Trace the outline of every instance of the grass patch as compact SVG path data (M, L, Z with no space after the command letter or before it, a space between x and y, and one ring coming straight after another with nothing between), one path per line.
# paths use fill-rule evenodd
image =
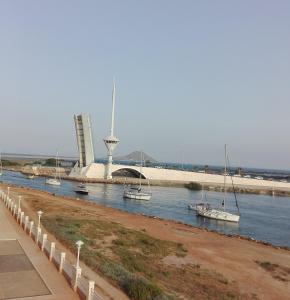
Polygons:
M271 274L272 277L280 281L286 282L290 282L290 269L289 267L283 266L269 262L270 261L256 261L258 260L254 261L261 267Z
M178 267L164 264L162 259L168 256L175 256L179 258L186 256L187 251L182 244L153 238L143 231L128 229L117 223L103 220L76 218L76 215L70 216L64 215L72 213L69 209L61 214L46 214L41 221L45 228L73 252L77 253L75 243L79 239L84 241L80 256L82 260L92 269L109 279L112 283L120 288L133 300L168 300L184 298L189 299L226 299L240 299L236 287L220 274L213 271L203 269L198 265L183 265ZM82 210L79 215L85 214Z
M72 251L76 253L75 241L80 240L85 242L81 252L81 258L88 266L106 276L123 289L126 294L132 299L137 300L173 299L166 294L162 289L150 280L153 276L153 271L150 265L150 261L156 260L164 257L172 253L182 253L186 251L178 244L155 239L146 235L145 233L124 228L117 223L92 220L77 220L62 216L52 217L48 216L43 218L42 222L44 226ZM100 243L96 242L113 234L117 238L112 241L110 248L117 258L117 261L112 261L99 251Z

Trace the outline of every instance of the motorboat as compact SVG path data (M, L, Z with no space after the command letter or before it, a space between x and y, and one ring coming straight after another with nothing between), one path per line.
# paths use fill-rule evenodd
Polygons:
M75 193L79 194L88 195L89 191L88 190L84 184L79 184L81 185L78 185L77 189L74 190Z
M210 205L211 204L205 203L198 203L194 205L192 204L188 204L188 210L198 211L199 210L203 209L204 207L208 207L209 209Z
M59 180L56 178L49 178L47 179L46 180L46 184L57 186L60 186L61 184L60 180Z
M35 175L33 174L29 174L28 176L27 174L27 179L34 179Z

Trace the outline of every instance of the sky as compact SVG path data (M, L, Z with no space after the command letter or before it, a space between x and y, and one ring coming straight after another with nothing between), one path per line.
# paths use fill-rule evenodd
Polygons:
M58 150L60 155L77 156L77 150L73 118L73 114L86 113L91 114L96 157L104 157L107 153L102 139L109 134L111 103L112 79L116 77L116 115L115 134L121 141L115 151L115 155L122 155L140 149L160 161L218 165L223 163L223 147L227 143L232 164L238 166L290 169L290 1L250 0L237 1L159 0L134 1L60 0L0 0L0 148L2 152L47 154L52 155Z

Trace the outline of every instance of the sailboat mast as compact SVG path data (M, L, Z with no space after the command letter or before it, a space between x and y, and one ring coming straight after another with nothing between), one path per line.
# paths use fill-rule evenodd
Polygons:
M224 193L223 206L222 204L224 211L226 207L226 184L227 168L227 146L225 143L225 160L224 175Z
M55 179L57 180L58 178L58 151L57 151L55 160L56 162Z
M2 168L3 170L2 163L2 155L0 151L0 174L2 174Z
M141 183L142 169L142 156L143 154L141 150L140 155L140 168L139 183L139 188L141 191Z

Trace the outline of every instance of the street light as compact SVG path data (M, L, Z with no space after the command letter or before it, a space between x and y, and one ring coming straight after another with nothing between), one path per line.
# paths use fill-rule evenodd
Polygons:
M40 219L43 213L42 211L39 211L37 212L38 216L38 229L40 229Z
M85 243L80 240L76 242L78 254L77 252L77 262L76 267L78 270L79 266L79 258L81 246Z

